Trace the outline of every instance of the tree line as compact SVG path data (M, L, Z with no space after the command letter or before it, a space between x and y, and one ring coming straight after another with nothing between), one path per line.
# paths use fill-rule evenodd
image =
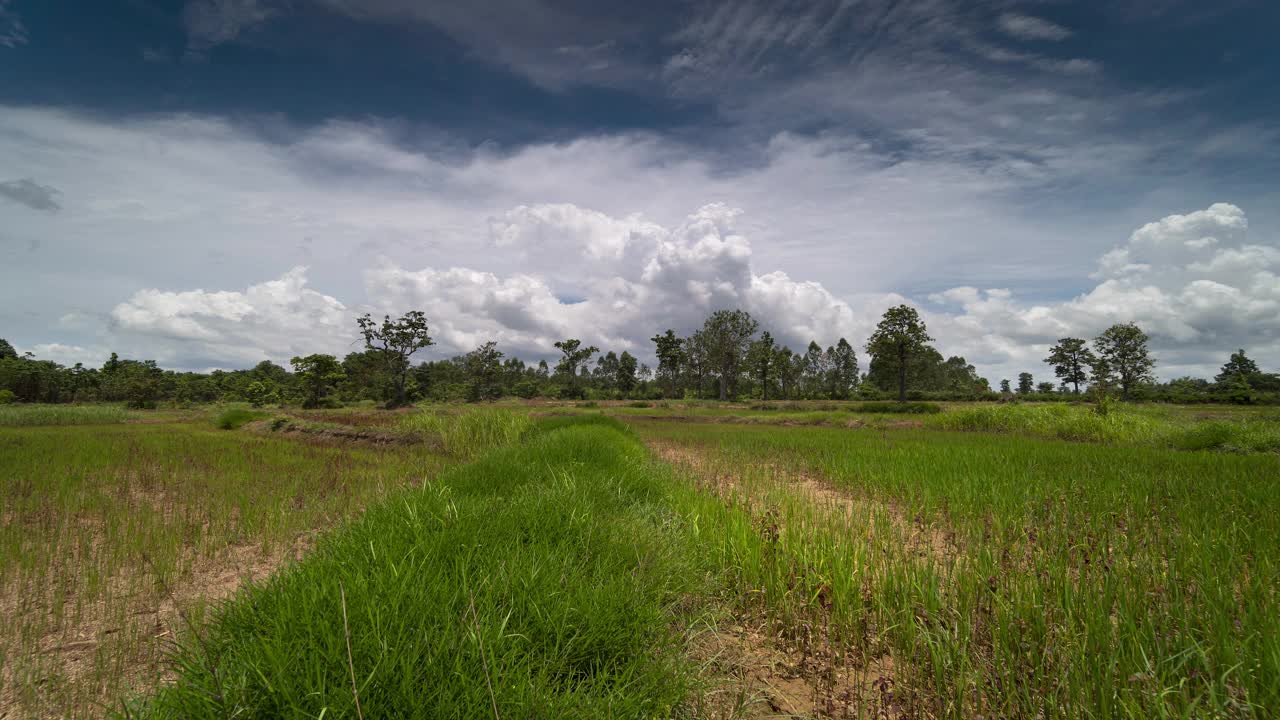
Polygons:
M101 368L62 365L18 353L0 338L0 402L125 402L134 407L226 401L243 401L257 406L284 403L316 408L370 400L392 407L417 401L482 402L506 397L584 399L751 398L763 400L926 399L993 400L1011 396L1043 400L1071 400L1086 391L1132 399L1183 402L1280 402L1280 376L1264 373L1241 350L1233 355L1213 381L1185 377L1163 384L1154 382L1147 336L1134 324L1116 324L1089 343L1079 338L1061 338L1045 360L1059 382L1036 382L1030 372L1020 373L1016 390L1006 378L996 392L963 356L942 356L915 308L903 305L888 309L865 345L866 369L863 373L857 351L844 337L824 348L815 340L799 351L781 344L744 310L719 310L707 317L701 328L683 338L670 328L652 337L657 365L651 368L629 352L603 351L572 337L554 343L560 357L531 363L505 353L492 341L449 359L412 363L414 354L434 344L425 313L417 311L378 320L367 314L355 320L364 347L341 358L327 353L293 357L288 369L266 360L249 369L205 373L165 371L152 360L121 359L115 352Z

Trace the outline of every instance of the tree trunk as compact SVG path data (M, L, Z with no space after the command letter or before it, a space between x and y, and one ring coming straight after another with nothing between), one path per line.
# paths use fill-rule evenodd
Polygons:
M719 397L720 401L727 401L727 383L724 370L722 371L719 380Z

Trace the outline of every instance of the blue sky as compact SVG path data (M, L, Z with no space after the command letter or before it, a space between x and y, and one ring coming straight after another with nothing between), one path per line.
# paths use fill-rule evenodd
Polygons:
M1043 369L1044 348L1062 334L1094 335L1111 322L1136 320L1151 332L1164 376L1210 373L1238 345L1273 367L1280 366L1280 190L1279 4L1265 2L994 0L613 3L498 0L458 3L393 0L209 0L72 3L49 0L0 0L0 335L47 358L97 362L113 349L182 368L231 367L316 349L346 351L357 312L422 307L434 321L443 355L492 339L526 357L545 356L565 334L648 356L647 337L668 326L686 331L717 306L746 306L789 343L863 341L885 305L905 301L922 307L944 354L963 354L991 379Z

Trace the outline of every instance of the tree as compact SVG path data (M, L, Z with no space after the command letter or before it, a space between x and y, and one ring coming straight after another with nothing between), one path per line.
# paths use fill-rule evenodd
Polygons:
M563 356L557 365L556 372L565 376L569 382L564 392L566 397L578 398L582 396L579 375L579 366L590 359L591 355L597 353L599 349L594 346L581 347L581 340L574 338L556 342L554 346L561 350Z
M628 352L624 351L618 359L614 381L616 387L623 396L629 396L637 384L637 370L638 360Z
M334 356L326 354L314 354L303 357L293 357L290 361L303 393L303 408L322 407L335 388L346 376L343 366Z
M1000 382L1000 392L1003 394L1011 394L1011 385L1009 379L1002 379Z
M392 380L394 395L389 405L395 408L408 404L406 386L411 357L415 352L433 344L425 315L420 311L410 311L395 321L387 315L379 326L368 313L357 320L366 348L379 353Z
M1053 382L1049 381L1045 381L1037 384L1036 388L1036 392L1040 394L1053 394L1055 390L1055 386Z
M279 396L278 387L267 380L253 380L246 386L245 391L246 398L254 408L258 408L264 405L279 402Z
M667 329L663 335L656 335L651 339L655 344L658 361L657 376L660 381L664 381L666 385L666 396L675 398L680 371L684 356L683 346L684 340L676 336L673 330Z
M463 364L467 380L467 398L469 402L492 401L500 398L503 390L502 383L503 368L502 361L503 353L497 349L495 341L488 341L466 355Z
M840 338L835 347L829 351L830 363L831 395L833 399L848 399L858 384L859 370L856 353L845 338Z
M1228 362L1223 365L1220 372L1215 378L1215 382L1225 386L1232 383L1236 376L1242 376L1247 380L1262 373L1257 364L1246 356L1244 349L1240 349L1231 355Z
M867 351L874 361L879 361L892 367L897 372L898 398L900 402L905 402L908 373L911 361L927 347L927 343L933 340L927 333L927 329L915 309L904 305L887 310L866 345Z
M794 361L794 353L790 348L785 346L778 349L775 354L774 365L778 379L782 399L791 399L797 376Z
M708 357L711 367L717 372L719 383L719 397L721 401L728 400L737 378L743 359L758 328L758 324L747 312L740 310L720 310L715 312L705 321L703 333L708 345Z
M1034 389L1033 377L1031 373L1027 372L1021 372L1018 376L1018 386L1017 390L1018 394L1024 395L1032 393Z
M18 354L11 344L6 340L0 337L0 359L17 358Z
M1147 346L1148 336L1133 323L1113 325L1094 340L1094 345L1098 358L1094 372L1101 371L1102 376L1119 384L1121 388L1122 400L1128 401L1132 389L1139 383L1151 381L1155 361L1150 357Z
M777 359L774 339L769 332L765 331L758 340L752 343L748 355L748 364L753 375L761 390L761 400L768 400L768 391L771 374Z
M1053 367L1056 376L1064 383L1069 383L1073 386L1075 395L1080 393L1080 384L1087 381L1090 368L1095 364L1096 358L1086 345L1086 341L1079 338L1066 337L1058 340L1057 344L1050 349L1050 355L1043 361Z
M825 388L829 367L829 356L825 355L816 341L810 341L803 359L802 382L804 386L803 394L807 398L816 398L820 396Z

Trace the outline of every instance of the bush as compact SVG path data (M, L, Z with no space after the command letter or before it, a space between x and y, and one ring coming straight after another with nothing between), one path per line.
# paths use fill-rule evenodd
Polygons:
M629 403L628 402L627 406L633 408L652 408L653 404L648 402L642 401L633 401Z
M15 393L8 389L0 389L0 405L5 405L14 403L16 399Z
M222 412L215 420L215 425L219 428L225 430L230 430L237 429L249 422L267 417L267 413L241 408L231 408Z

